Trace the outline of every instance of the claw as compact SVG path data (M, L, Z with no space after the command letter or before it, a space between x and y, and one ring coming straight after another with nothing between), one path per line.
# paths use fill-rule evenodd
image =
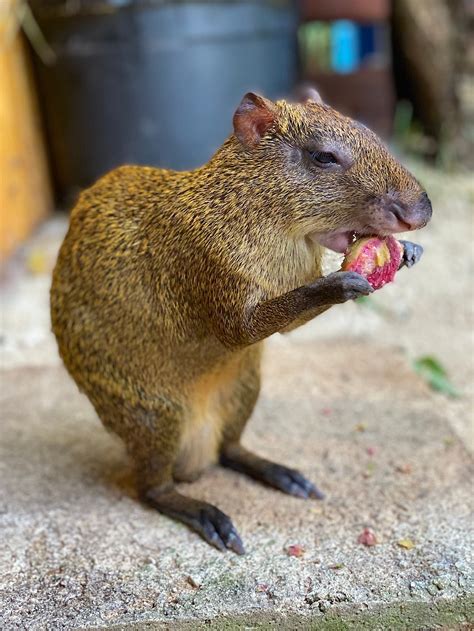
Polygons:
M313 489L309 492L310 497L316 499L321 500L325 499L325 494L316 487L313 484Z
M232 530L228 537L226 545L228 549L229 549L240 555L244 555L245 551L242 540L236 531Z
M308 492L302 487L296 483L290 483L287 488L288 493L294 496L306 499L308 498Z
M423 254L423 248L421 245L417 244L407 241L400 241L404 248L404 250L400 267L407 266L405 267L410 268L420 260Z
M204 528L202 532L204 539L209 543L221 551L225 551L226 547L224 543L216 531L210 534Z

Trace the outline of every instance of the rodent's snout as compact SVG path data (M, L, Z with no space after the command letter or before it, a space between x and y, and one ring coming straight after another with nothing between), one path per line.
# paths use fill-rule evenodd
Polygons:
M423 192L415 202L411 204L394 201L390 204L389 210L401 224L405 224L408 230L415 230L424 227L429 221L432 215L432 207L431 202L426 192Z

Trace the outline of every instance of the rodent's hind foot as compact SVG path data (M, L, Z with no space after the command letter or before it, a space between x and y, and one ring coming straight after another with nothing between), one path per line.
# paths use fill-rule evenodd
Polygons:
M173 489L160 490L159 488L153 487L142 494L142 499L160 512L186 524L211 545L222 551L228 549L240 555L246 553L241 539L230 518L216 507L203 501L196 500L180 494Z
M239 444L233 444L225 446L220 458L220 462L222 466L228 467L245 474L270 486L293 496L305 499L324 499L324 495L312 482L307 479L298 471L262 458L248 451Z
M404 250L400 264L400 268L404 266L410 268L420 260L422 256L424 251L422 246L409 241L400 240L400 242L403 246Z
M305 499L311 498L321 500L326 496L310 481L306 478L298 471L282 465L271 463L265 474L265 478L266 483L288 494Z

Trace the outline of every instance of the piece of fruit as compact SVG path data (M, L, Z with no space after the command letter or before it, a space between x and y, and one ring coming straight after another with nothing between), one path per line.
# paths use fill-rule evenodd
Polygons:
M377 539L375 534L372 530L368 528L364 528L364 529L357 539L358 543L362 544L369 547L377 545Z
M388 236L384 238L372 237L359 239L352 244L342 264L342 270L347 271L353 271L358 273L365 277L374 289L378 289L393 280L400 266L404 250L403 245L392 236Z
M288 556L298 557L302 557L304 555L305 551L305 550L302 545L297 544L293 544L295 545L291 545L286 548L286 552Z

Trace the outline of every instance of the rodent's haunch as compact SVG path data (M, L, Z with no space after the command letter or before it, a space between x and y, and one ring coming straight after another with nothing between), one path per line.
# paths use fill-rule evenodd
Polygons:
M250 92L244 97L234 116L234 132L206 165L189 173L126 165L107 174L79 197L54 271L51 298L52 323L63 362L81 390L89 397L104 425L122 438L135 464L141 497L161 511L186 523L217 548L243 552L242 543L229 518L212 505L183 496L174 489L173 480L191 480L216 460L297 497L321 497L316 487L297 472L254 455L242 447L239 440L259 394L262 342L271 334L295 328L332 306L373 291L368 282L355 272L339 272L321 278L321 258L324 246L343 252L357 235L384 235L424 226L432 212L426 194L412 175L395 160L372 132L315 99L301 104L269 101ZM413 262L414 245L405 243L406 262Z

